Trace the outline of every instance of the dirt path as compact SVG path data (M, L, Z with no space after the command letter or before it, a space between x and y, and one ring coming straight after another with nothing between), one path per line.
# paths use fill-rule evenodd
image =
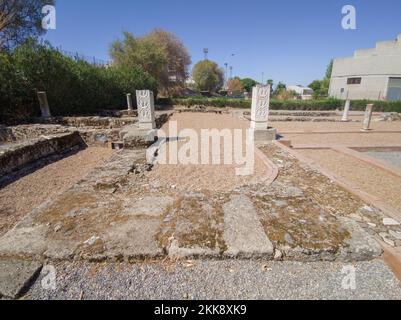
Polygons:
M6 186L0 190L0 236L4 234L9 230L22 218L33 209L45 201L65 190L81 179L95 167L101 164L114 153L113 151L105 148L89 148L80 152L45 166L30 174L25 176Z
M163 126L162 130L174 140L165 144L158 154L166 159L168 164L159 164L147 175L151 180L156 181L162 186L198 191L202 190L223 191L228 191L249 183L257 183L263 181L271 174L271 168L267 167L257 155L255 155L255 161L254 172L252 175L240 176L236 174L236 169L245 166L236 164L235 157L231 151L234 164L224 164L224 156L225 150L223 139L220 139L220 151L214 151L210 148L209 159L209 164L171 164L170 148L174 142L176 133L169 131L169 126L171 122L176 122L178 133L183 129L191 128L198 134L198 151L195 155L197 163L201 163L201 129L217 129L221 130L225 129L234 136L234 129L242 129L242 155L245 155L246 146L245 145L245 130L249 128L250 123L247 121L240 120L232 115L198 114L184 113L180 114L175 114L168 123ZM220 159L220 165L212 165L212 158ZM177 142L178 150L189 140Z
M316 131L323 132L352 132L361 133L360 130L362 127L362 123L348 122L349 123L337 122L275 122L271 125L278 129L279 133L288 132L312 132ZM389 122L378 122L372 121L371 128L376 131L401 131L401 121Z
M401 211L401 178L395 176L377 167L360 161L347 155L331 150L298 150L296 151L311 159L324 168L329 170L338 176L347 180L357 187L366 192L382 199L391 206Z

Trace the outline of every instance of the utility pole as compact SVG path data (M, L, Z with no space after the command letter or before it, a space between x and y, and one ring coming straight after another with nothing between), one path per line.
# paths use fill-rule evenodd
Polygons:
M208 60L208 56L209 50L210 49L207 48L203 49L204 56L204 60Z
M225 87L227 90L228 86L228 64L227 62L223 65L225 65Z

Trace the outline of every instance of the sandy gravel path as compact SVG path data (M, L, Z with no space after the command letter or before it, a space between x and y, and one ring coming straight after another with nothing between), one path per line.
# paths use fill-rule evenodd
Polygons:
M338 176L347 180L357 187L366 192L382 199L391 206L401 211L401 178L395 176L375 166L365 163L347 155L331 150L298 150L296 151L313 160L322 167L331 171Z
M351 131L359 133L362 127L362 123L347 122L349 123L335 122L274 122L273 126L278 129L279 133L295 131L298 132L312 132L316 131L333 132L349 132ZM372 121L371 126L372 129L378 131L401 131L401 122L376 122Z
M159 154L167 159L167 164L158 164L148 175L150 179L156 182L161 186L170 187L176 189L200 191L200 190L227 191L246 184L261 182L265 180L271 174L271 169L266 166L259 157L255 154L255 163L253 175L239 176L236 173L236 168L242 168L244 165L233 164L224 164L224 158L223 154L225 151L223 139L220 139L220 151L215 152L211 149L209 155L209 164L170 164L170 147L177 139L175 132L169 132L170 123L176 122L179 135L181 130L189 128L195 130L198 135L199 151L196 155L197 163L201 163L201 140L200 135L202 129L227 129L234 136L234 129L242 129L242 145L243 155L245 155L246 146L245 145L245 130L249 128L250 123L239 119L232 115L226 115L182 113L183 114L175 114L168 123L163 126L162 130L173 140L162 147ZM220 158L221 164L216 165L212 164L212 157ZM189 141L187 140L178 141L178 150ZM179 136L179 140L183 138Z
M104 148L89 148L55 162L49 164L31 173L0 189L0 236L4 234L9 230L22 218L33 209L45 201L65 190L81 179L95 167L101 164L113 154L113 150Z
M361 132L357 133L341 133L319 134L283 134L285 140L291 140L293 147L304 146L321 146L323 147L340 145L354 147L385 146L401 146L401 133L366 133Z

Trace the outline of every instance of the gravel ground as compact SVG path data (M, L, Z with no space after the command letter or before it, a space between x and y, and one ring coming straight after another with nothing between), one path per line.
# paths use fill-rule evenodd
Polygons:
M50 159L40 160L39 169L31 173L28 169L28 174L20 177L13 182L0 189L0 236L4 235L10 229L28 213L46 200L55 196L68 188L78 181L87 174L95 167L101 164L113 154L113 150L104 148L88 148L77 153L66 157L58 161L47 163ZM35 162L34 166L39 165Z
M56 290L43 290L41 283L45 275L41 275L24 298L29 299L99 299L103 300L116 299L129 299L138 300L151 299L176 300L187 299L237 299L241 300L258 299L272 300L283 299L401 299L401 284L381 260L359 263L352 265L326 262L312 263L282 262L272 262L266 263L242 260L228 260L224 261L197 261L134 264L110 264L64 263L55 266L57 275ZM344 289L342 285L346 276L350 274L351 267L355 267L355 289Z
M158 164L147 175L151 180L156 181L159 186L169 187L173 186L184 191L189 190L201 190L224 191L235 189L237 187L250 183L256 183L264 181L271 173L271 168L268 168L256 154L255 157L255 169L253 175L243 176L236 175L236 168L243 168L244 164L236 164L234 155L231 149L232 160L230 164L224 164L224 148L223 139L220 139L220 151L213 153L212 144L210 142L209 164L201 164L201 140L198 138L198 152L195 156L197 164L171 164L172 161L169 155L171 143L164 144L159 151L159 158L165 158L168 164ZM240 120L232 115L226 115L181 113L182 114L174 114L168 123L164 125L162 129L167 135L172 137L176 134L169 132L170 123L176 121L179 135L181 130L189 128L196 131L200 139L202 129L228 129L233 137L234 135L234 129L242 129L242 155L244 155L246 150L245 141L245 130L249 129L250 123L247 121ZM188 141L178 141L178 151ZM219 159L221 164L214 165L211 160L215 158ZM233 144L234 148L238 146Z
M341 122L280 122L274 122L274 127L278 129L279 133L282 132L289 132L293 131L300 132L311 132L315 131L332 132L347 132L354 131L359 133L362 127L362 123L355 123L349 122L347 123ZM378 131L401 131L401 121L393 122L376 122L372 121L371 125L371 129Z
M368 193L376 196L382 199L394 208L401 210L401 178L395 176L377 167L358 160L347 155L330 150L308 150L296 150L301 154L313 160L318 164L334 173L338 176L344 178L360 189Z
M341 145L353 147L386 146L399 146L401 143L401 133L366 133L360 132L358 133L340 133L318 134L283 134L284 140L291 140L294 147L301 146L323 146L321 147Z
M395 166L401 168L401 152L366 152L365 154L383 161L390 164L390 165Z

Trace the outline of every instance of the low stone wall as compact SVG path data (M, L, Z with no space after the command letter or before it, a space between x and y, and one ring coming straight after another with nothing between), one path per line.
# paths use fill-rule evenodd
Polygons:
M28 125L22 125L11 127L3 127L3 129L0 128L0 143L11 143L33 139L37 139L43 136L54 135L64 133L68 133L72 131L69 128L58 125L49 125L33 124Z
M42 138L25 141L17 144L13 144L3 145L0 149L0 177L13 171L21 168L26 164L44 157L51 155L68 151L74 148L78 148L84 146L84 142L78 132L74 132L70 133L55 136L43 137Z
M94 128L107 129L120 128L128 125L137 123L138 119L136 117L114 118L116 117L101 117L96 116L92 117L54 117L46 119L42 118L35 119L35 122L41 124L53 124L74 127L80 128L83 127L90 127Z

